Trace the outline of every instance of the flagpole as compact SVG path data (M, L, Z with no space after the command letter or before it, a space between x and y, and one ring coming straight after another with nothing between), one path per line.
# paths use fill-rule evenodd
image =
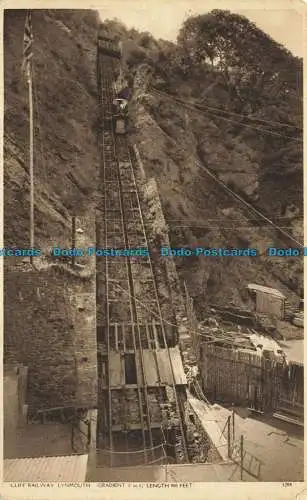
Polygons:
M33 167L34 161L34 138L33 115L33 101L32 82L31 65L31 61L28 61L28 78L29 100L29 126L30 130L29 150L29 163L30 185L30 249L34 249L34 171ZM33 257L31 254L30 259L30 263L33 264Z

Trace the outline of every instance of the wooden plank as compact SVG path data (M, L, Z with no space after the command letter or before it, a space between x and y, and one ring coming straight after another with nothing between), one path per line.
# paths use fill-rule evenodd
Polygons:
M158 367L160 379L161 384L166 384L171 385L172 381L172 379L170 371L170 363L167 351L166 349L162 349L158 351L156 351Z
M125 383L124 378L124 374L122 368L122 362L120 353L119 353L115 351L110 351L109 356L109 368L110 386L113 387L117 387L122 385Z
M177 346L173 348L169 348L170 355L172 363L174 376L176 385L186 385L187 383L186 375L185 375L181 356L180 351L178 346Z
M144 383L142 370L141 359L141 354L139 350L136 350L135 355L136 366L137 376L138 385L143 387Z
M119 324L115 323L115 348L118 352L119 349L118 346L118 325Z
M144 349L143 352L144 371L145 371L146 382L148 386L154 386L158 385L159 381L159 378L157 370L155 358L155 354L153 351Z
M151 336L151 330L153 333L154 329L150 330L150 326L152 329L152 326L147 323L145 324L146 330L146 331L148 339L148 344L151 349L158 349L159 347L156 342L156 339L153 339Z
M154 319L152 322L152 326L154 334L154 337L157 350L159 347L159 341L158 334L156 326Z
M126 325L122 324L122 341L123 349L124 353L126 349L126 345L125 341L126 343L125 334L125 326Z

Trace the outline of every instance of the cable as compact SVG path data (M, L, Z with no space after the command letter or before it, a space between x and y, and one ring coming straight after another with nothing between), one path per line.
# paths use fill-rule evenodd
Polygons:
M197 111L203 114L205 109L211 112L211 109L227 114L232 115L234 114L241 117L246 118L244 115L240 115L222 110L218 108L214 108L207 106L201 106L193 104L188 104L184 101L179 98L173 97L166 93L152 89L151 91L160 97L165 97L176 102L181 104L187 108ZM277 132L270 131L266 129L262 129L262 128L240 122L214 114L210 113L214 116L223 120L237 124L247 128L250 128L256 130L273 135L278 136L292 140L298 142L303 143L303 141L289 136L286 136Z
M298 130L302 131L302 128L295 125L290 125L283 122L261 119L263 118L252 117L248 115L241 114L233 112L227 111L221 108L218 108L208 105L203 106L202 104L193 103L189 102L189 104L199 107L204 107L208 109L212 109L212 110L221 112L226 114L235 116L240 117L245 119L256 120L266 123L276 125L284 126L288 128L295 128Z
M199 229L197 228L202 228L210 230L215 229L227 230L231 230L235 229L234 227L214 226L213 227L209 225L199 225L194 224L190 225L172 225L172 229L175 228L194 228ZM240 225L236 224L236 228L241 228L250 229L250 228L254 229L256 225ZM294 227L290 226L279 226L280 229L291 229Z
M173 327L177 328L179 326L166 320L161 316L161 317L151 309L149 308L138 299L134 298L135 302L136 301L143 307L147 310L154 316L158 317L159 321L161 321L161 320L166 324ZM230 337L228 338L230 339L223 337L225 338L217 338L217 339L204 342L206 344L213 344L217 342L220 342L229 343L234 346L234 339ZM127 295L131 297L129 292L122 287L117 281L117 280L110 279L109 281L116 284L123 292ZM210 334L206 335L196 331L190 330L189 331L194 334L198 336L207 338Z
M229 122L234 123L238 125L265 133L276 136L289 139L298 142L303 143L303 141L289 136L286 136L277 132L270 131L266 129L264 129L232 120L212 113L210 109L208 109L212 116L223 120ZM153 91L153 93L159 96L165 97L175 102L180 104L188 109L190 109L199 113L204 114L204 111L195 106L186 104L185 102L167 95L168 94L159 94L161 92Z
M153 447L140 449L141 450L122 451L114 451L108 448L100 449L98 448L99 453L110 454L116 454L121 455L143 453L155 450L160 448L164 448L164 444L162 442L161 444Z
M230 189L224 182L217 178L215 174L214 174L201 163L197 160L193 158L193 162L206 172L213 180L221 186L233 197L245 205L248 209L256 214L261 218L266 221L276 229L278 230L288 238L293 241L301 247L304 248L304 245L298 241L287 232L282 229L265 216L262 213L247 202L239 195ZM178 149L182 151L187 154L188 154L186 150L179 145L177 141L168 135L163 131L162 131L170 141L174 143Z
M214 219L206 219L206 223L201 223L195 219L195 223L192 218L170 219L165 219L167 225L171 225L173 229L174 228L192 228L219 229L234 229L231 227L212 226L207 222L225 222L222 217ZM235 223L236 227L245 228L254 228L256 225L242 225L242 219L228 219L227 216L224 216L228 223ZM258 219L249 219L249 222L260 223L268 223L265 221L261 221ZM289 217L283 216L278 217L274 217L274 221L279 220L289 219ZM295 216L292 221L295 222L298 220L304 220L304 216ZM294 226L289 225L287 226L278 226L282 229L292 229ZM176 223L184 223L179 225L180 224L176 225Z
M251 116L247 115L240 115L243 117L252 120L252 121L255 120L265 123L282 126L289 128L294 128L302 132L302 128L299 126L294 125L290 125L286 123L277 121L270 120L266 120L264 119Z
M164 455L154 460L144 463L137 465L130 465L126 464L119 467L124 468L129 468L129 470L134 469L138 469L141 467L146 467L150 465L158 462L163 460L167 460L171 461L170 463L164 465L172 465L172 462L174 460L174 457L171 457L165 454Z
M225 215L223 221L223 218L210 219L206 219L206 223L201 223L195 219L195 222L192 218L170 219L165 219L166 224L172 226L172 228L192 228L219 229L234 229L231 227L211 226L210 222L222 222L227 218L227 223L235 223L236 227L245 228L254 228L256 224L252 225L248 224L242 226L242 219L229 219ZM249 222L260 223L268 223L265 221L261 221L258 219L249 219ZM274 220L274 224L278 220L289 220L289 217L276 217ZM298 220L304 220L304 216L298 216L293 218L293 222L296 222ZM286 226L278 226L282 229L292 229L293 227L291 224Z
M143 453L146 451L151 451L156 449L163 448L166 446L175 448L176 446L177 445L170 443L165 442L167 441L163 441L161 444L156 446L137 450L126 451L122 452L117 452L113 451L109 448L102 448L104 449L96 448L96 449L99 453L112 454L128 454L139 453ZM215 420L217 419L214 419L210 420L207 421L217 421ZM218 421L224 421L222 420L217 420ZM162 431L162 427L160 430Z
M220 337L213 340L207 340L202 342L202 344L207 344L205 345L220 343L218 342L222 342L225 344L229 344L232 346L236 346L235 341L233 337L227 337L227 333L222 333ZM166 320L161 316L161 317L158 315L152 310L143 304L142 302L135 298L136 301L140 303L140 305L149 311L152 315L157 316L158 316L159 321L163 321L164 323L176 328L179 326L177 325L176 325ZM188 331L196 336L201 337L207 338L211 336L208 332L208 334L203 334L194 330L189 329L191 330ZM127 294L130 295L124 288L120 286L116 280L109 280L114 283L120 288ZM237 346L242 348L242 345Z
M168 219L166 219L166 222L182 222L193 221L193 219L191 218L185 217L187 218ZM222 220L221 216L220 218L209 218L205 221L218 222ZM284 216L279 216L274 219L287 219L290 217ZM231 219L231 221L238 222L239 222L243 219L241 218L237 218L239 219ZM297 219L304 219L304 217L302 216L298 216L294 218ZM248 219L251 221L258 221L258 219Z

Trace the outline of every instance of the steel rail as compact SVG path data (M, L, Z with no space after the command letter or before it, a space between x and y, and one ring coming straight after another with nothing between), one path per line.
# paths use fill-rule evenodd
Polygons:
M112 398L110 374L109 368L110 364L110 334L109 301L109 291L108 268L108 260L106 257L105 262L105 278L104 282L105 286L104 290L105 292L105 306L106 328L107 365L108 369L106 371L108 397L107 412L108 418L109 430L108 434L109 438L109 446L112 451L113 447L112 424ZM104 128L106 114L106 110L103 93L104 87L104 82L102 78L102 72L103 70L101 62L101 57L98 52L97 60L98 58L98 80L100 104L101 121L102 125L101 135L102 135L100 143L102 147L102 156L103 170L102 174L104 188L106 186L107 172L106 143L106 136ZM107 212L107 200L104 192L103 202L104 206L104 240L107 247L108 244L107 222L105 215ZM112 461L113 459L112 454L110 454L110 468L113 464ZM108 73L109 68L105 65L106 72Z
M121 187L118 166L118 161L116 147L116 142L113 127L111 127L112 142L113 150L113 157L115 161L117 166L116 173L116 178L118 187L119 201L119 205L121 216L121 220L122 234L125 242L125 221L124 212L121 195ZM141 429L142 427L142 436L144 448L144 452L145 462L147 462L146 439L145 432L145 428L143 414L143 404L141 391L139 386L137 383L137 390L139 406ZM136 357L137 348L136 341L134 333L134 323L133 306L133 302L130 298L130 309L132 329L132 339L134 352ZM127 274L127 279L130 292L131 292L131 286L129 272L129 258L125 257L126 270ZM113 100L113 96L112 87L109 85L108 89L110 98L109 101L109 105Z
M146 377L144 365L144 359L138 317L135 299L134 282L131 270L131 265L129 257L126 258L128 273L130 294L132 298L132 335L136 362L137 360L137 348L135 330L136 329L139 343L139 347L143 385L143 391L146 415L148 433L150 448L153 448L153 440L150 415L149 411L150 407L148 397L148 393ZM114 137L114 155L116 158L118 183L119 187L119 201L123 224L123 232L125 248L129 248L127 228L127 223L125 213L123 191L123 187L121 179L119 161L117 149L117 142ZM141 421L142 423L142 429L144 429L143 418L144 411L142 403ZM138 390L140 389L139 382L138 385Z
M110 105L112 105L112 88L107 78L102 78L103 86L105 90L105 95L102 95L102 104L103 108L111 112ZM143 416L143 403L140 388L138 385L137 390L140 418L140 422L142 430L142 437L143 441L145 462L147 463L146 438L145 433L145 428ZM104 182L105 194L104 198L105 210L104 218L105 220L105 229L106 247L107 245L107 235L108 237L107 218L106 216L108 211L106 204L106 185ZM113 146L113 155L114 161L117 161L116 155L114 134L112 126L110 132L109 130L111 140L108 146ZM109 398L110 411L109 416L109 439L112 443L112 422L111 415L112 399ZM108 348L108 353L109 355L110 339L110 335L109 326L110 322L109 307L107 305L108 313L107 312ZM121 225L123 231L124 229L123 209L120 201ZM106 288L108 291L109 279L109 271L106 267ZM132 335L133 346L135 354L137 349L135 335ZM133 322L132 305L130 300L130 307L132 330L133 328ZM118 173L117 171L116 179L118 186L118 190L120 190L119 183ZM125 258L126 264L126 270L128 276L128 258ZM108 374L110 367L110 358L108 354ZM107 267L108 257L106 257L106 265ZM107 296L107 304L109 303L108 294ZM128 287L129 285L129 277L127 276L128 280ZM105 176L104 181L107 180ZM103 122L103 128L104 126L104 120Z
M110 365L110 333L109 302L109 291L108 268L108 260L106 257L105 262L105 298L106 312L107 346L107 364L108 368L106 371L107 376L108 394L108 410L109 432L109 446L111 450L113 449L112 428L112 401L111 384L109 367ZM106 174L105 139L106 139L104 130L103 128L102 134L103 176L104 187L105 185L106 178L107 172ZM104 240L107 247L108 245L108 241L107 226L106 217L104 217ZM106 196L104 196L104 214L106 214L107 207L106 202ZM110 465L112 468L112 454L110 454ZM104 124L104 112L103 117L102 123ZM101 108L104 110L104 107Z
M125 257L130 293L130 311L132 318L132 338L135 356L137 352L136 334L138 339L143 383L143 392L138 381L137 387L144 448L145 453L146 443L142 393L144 398L149 440L151 450L153 446L153 438L149 411L148 388L144 366L143 348L139 314L135 292L135 286L137 282L137 277L133 272L131 261ZM148 247L145 225L144 224L136 180L134 173L133 164L128 143L126 138L115 137L112 125L109 131L108 147L113 146L113 152L114 162L117 167L117 178L119 201L123 235L126 248L130 248L130 232L127 220L124 192L122 173L119 162L120 143L123 144L130 170L133 187L132 191L136 197L137 203L137 228L136 233L141 230L145 242ZM175 376L167 341L159 299L156 280L150 256L147 260L150 268L150 280L153 286L156 304L160 320L164 346L167 350L172 378L172 386L176 410L179 422L181 447L186 460L188 457L187 449L180 406L176 389ZM103 145L104 181L106 178L106 166L107 160L106 155L104 127L106 118L105 111L109 111L109 119L112 118L112 98L113 90L110 81L114 69L113 59L108 57L110 74L105 79L103 73L103 62L106 58L105 54L100 54L100 61L98 75L98 82L101 82L99 95L103 113ZM107 316L107 335L108 371L109 417L109 433L110 449L113 449L112 416L112 402L109 371L110 365L110 330L109 289L110 279L108 265L108 260L106 256L106 266ZM104 201L105 218L104 223L106 244L108 240L107 208L106 183L104 182L104 187L105 192ZM157 354L154 348L155 361L157 366ZM105 93L101 95L101 86L105 88ZM146 333L149 342L148 331Z
M148 259L154 288L155 298L158 308L164 344L165 349L167 350L170 367L173 381L172 386L174 394L176 404L176 408L180 424L180 428L183 444L185 459L188 460L188 454L186 441L183 427L180 407L177 395L176 386L175 382L176 382L173 366L169 350L167 343L166 335L164 326L164 322L159 299L156 281L150 256ZM147 235L143 217L139 195L132 160L129 146L125 137L124 141L125 141L131 167L133 182L134 182L137 199L139 210L140 220L147 248L149 248L148 245Z
M143 341L141 333L141 328L143 327L146 333L145 338L145 349L149 344L150 340L147 329L147 325L141 325L142 321L139 315L140 308L136 299L134 289L138 279L137 273L133 273L132 269L135 265L131 266L131 261L129 261L131 276L131 289L133 293L136 323L138 335L141 365L144 383L144 395L146 399L146 406L150 409L148 398L148 392L149 388L146 379L146 373L144 367L143 345ZM126 163L129 163L129 173L133 173L133 169L130 156L127 157L126 144L118 135L116 142L117 142L117 152L120 159ZM153 350L155 362L157 370L159 387L158 391L156 390L157 404L158 402L158 396L163 396L162 385L158 366L156 350ZM134 177L131 178L133 185L128 184L129 192L133 193L137 196L137 189ZM123 187L123 184L128 180L124 178L127 171L126 167L123 172L119 164L119 173ZM133 248L130 241L129 229L127 227L126 234L126 242L125 247L129 249ZM140 222L141 210L140 204L138 202L137 210L139 218L133 219L138 223ZM129 200L126 199L126 207L123 199L123 204L125 209L123 213L127 214L129 207ZM152 431L150 430L149 436L151 448L153 446ZM144 238L144 242L146 243L144 229L141 225L142 234ZM148 418L148 428L151 429L150 423L150 418ZM142 267L141 262L138 266ZM140 311L143 313L143 309Z

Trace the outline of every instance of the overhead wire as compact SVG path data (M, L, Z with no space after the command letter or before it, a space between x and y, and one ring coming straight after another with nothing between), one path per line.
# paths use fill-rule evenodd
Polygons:
M283 126L287 128L296 129L302 132L302 127L301 127L294 125L290 125L286 123L277 121L270 120L266 120L261 118L255 117L248 115L237 115L248 119L252 121L259 121L264 123L276 125L281 126ZM222 111L225 112L227 111Z
M214 226L210 223L218 222L225 223L225 215L223 218L221 217L213 219L206 219L206 222L201 222L188 217L184 218L170 219L165 219L167 225L171 225L172 228L188 228L195 227L193 228L216 229L233 229L233 227ZM258 219L249 219L249 222L254 222L254 225L248 224L242 224L242 219L232 218L227 220L228 224L235 223L236 227L245 228L254 228L256 223L267 224L267 221L261 221ZM279 217L275 217L274 222L285 219L289 221L290 217L283 216ZM304 216L294 216L292 221L304 220ZM279 226L280 228L285 229L290 229L294 227L291 224L286 226Z
M188 104L184 101L179 98L174 97L166 93L162 92L153 89L150 91L161 97L165 97L178 103L182 105L188 109L191 109L199 113L204 114L204 111L207 110L212 114L210 115L228 122L234 123L243 127L248 128L272 135L292 140L296 142L303 143L303 140L299 139L276 132L252 125L247 124L233 120L232 119L217 115L211 112L210 108L207 106L201 106L205 109L200 109L199 105ZM214 108L218 111L227 114L229 113L218 108ZM243 117L245 115L240 115Z
M109 449L111 448L98 449L100 453L109 454L123 455L128 454L140 454L146 452L152 451L160 448L164 448L165 443L161 443L161 444L151 447L147 448L143 448L138 450L122 451L116 451Z
M166 218L165 221L167 225L171 225L172 228L193 228L216 229L233 229L233 227L214 226L210 223L218 222L225 223L225 215L224 217L214 218L210 218L206 219L206 222L201 222L190 217L172 218ZM254 222L254 225L248 224L242 225L242 219L236 218L230 218L226 220L228 224L235 223L236 227L245 228L255 228L256 223L267 224L267 221L261 221L258 219L253 219L249 218L249 222ZM278 216L274 218L274 222L280 220L284 220L296 222L298 220L304 220L304 216L295 216L292 218L288 216ZM292 229L293 227L291 224L286 226L278 226L282 229Z
M232 230L236 228L245 229L255 229L256 225L248 225L236 224L236 226L224 226L218 225L218 226L198 224L193 223L191 224L172 224L172 229L179 228L191 228L200 229L215 230L213 229L220 230ZM280 229L291 229L294 227L289 225L287 226L279 226Z
M303 248L305 246L297 240L290 234L273 222L267 217L236 193L207 168L199 161L193 158L193 162L201 168L209 176L218 184L223 187L223 189L227 191L230 195L241 203L251 212L252 212L262 219L269 223L273 227L279 231L285 236ZM170 141L174 143L178 149L187 154L189 153L181 146L178 143L175 139L171 137L163 131L162 131Z
M185 225L176 225L172 224L172 229L177 228L187 228L206 229L210 230L215 229L228 230L232 230L235 228L233 227L216 226L204 225L193 224ZM248 229L255 228L255 225L241 225L236 224L236 228L244 229ZM279 226L280 229L290 229L293 227L291 226ZM232 222L234 221L229 221Z
M160 322L161 320L166 324L173 327L178 328L178 325L175 324L168 321L156 313L150 308L143 303L143 302L136 298L133 299L140 304L140 305L154 316L158 318ZM222 334L225 336L218 338L214 340L208 340L203 343L208 344L213 344L217 342L221 342L222 341L226 343L231 343L229 344L234 345L234 339L231 337L227 337L227 334ZM130 293L121 286L117 280L112 279L108 280L113 283L119 287L125 294L131 298L131 297ZM209 334L203 334L194 330L189 330L189 332L200 337L208 338L212 334L208 333Z
M284 126L288 128L296 129L301 131L303 129L302 128L295 125L290 125L284 122L275 121L271 120L266 120L261 118L255 117L249 115L232 112L224 109L211 106L212 105L193 103L189 102L189 104L197 106L197 108L204 107L207 109L210 109L230 115L254 121L260 121L264 123L276 125L280 126Z
M151 465L155 463L160 462L164 460L174 460L174 457L171 457L165 454L154 460L146 462L144 465L144 463L137 465L131 465L126 464L122 465L122 468L128 467L130 469L128 470L134 469L138 469L141 467L145 467L149 465ZM168 465L171 465L171 463L167 464ZM128 454L130 453L128 452L127 452ZM165 453L165 451L163 452Z
M194 219L190 217L181 217L177 218L172 218L174 219L168 218L167 221L174 222L180 222L193 221ZM207 218L206 221L207 222L209 221L218 222L222 220L222 217L218 217L214 218ZM291 217L285 216L278 216L274 218L276 219L274 220L279 219L277 220L284 219L288 219ZM231 221L239 222L243 219L239 218L232 218ZM304 219L304 217L302 216L295 216L294 219ZM250 221L258 221L258 219L250 219Z

